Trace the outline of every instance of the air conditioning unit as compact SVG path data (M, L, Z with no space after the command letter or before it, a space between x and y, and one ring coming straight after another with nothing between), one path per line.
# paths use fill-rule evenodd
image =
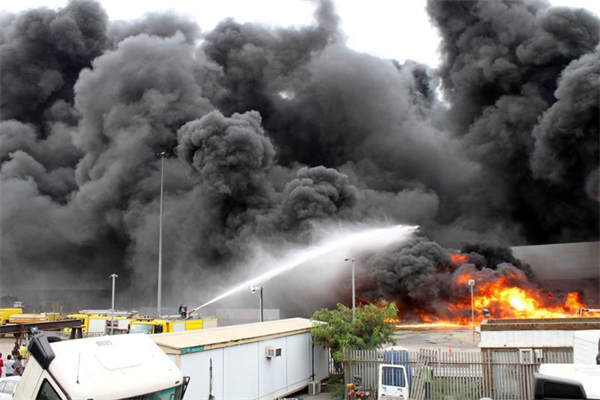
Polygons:
M282 348L280 347L266 347L266 357L269 359L277 357L280 357L282 354Z
M308 389L308 394L312 396L319 394L322 390L321 381L312 381L314 382L309 382Z

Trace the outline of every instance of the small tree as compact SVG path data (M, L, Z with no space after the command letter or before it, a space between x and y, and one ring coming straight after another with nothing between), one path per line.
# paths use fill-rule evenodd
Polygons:
M341 362L343 357L343 349L349 348L360 349L372 349L378 347L384 343L392 341L394 330L391 321L397 318L398 308L394 303L389 304L385 300L379 303L360 306L356 308L356 316L354 324L352 320L352 309L340 304L333 310L323 309L315 311L311 320L326 322L326 324L316 324L311 331L315 342L331 348L334 361Z

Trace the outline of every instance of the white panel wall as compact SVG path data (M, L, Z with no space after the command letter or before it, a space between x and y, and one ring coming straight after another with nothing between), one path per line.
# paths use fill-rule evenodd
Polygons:
M574 331L552 331L548 330L528 331L484 331L481 332L481 341L478 347L492 347L496 348L507 347L573 347L573 341Z
M180 356L181 363L180 368L184 376L190 376L191 378L185 397L185 399L193 400L198 399L208 399L210 391L210 368L212 359L212 394L217 399L223 399L223 358L224 348L202 352L191 353Z
M259 352L258 354L259 343L255 342L242 345L224 348L223 363L224 388L223 393L225 399L255 399L259 397L258 361Z
M600 330L591 330L587 331L577 331L574 336L574 347L573 345L574 364L596 364L596 356L599 350L598 348L599 344L598 343L600 336Z
M315 372L315 380L323 379L329 376L329 370L328 366L329 360L329 350L315 343L313 353L314 351L314 356L315 360L314 364Z
M311 338L309 333L287 337L287 346L288 350L287 365L287 380L288 384L287 388L288 392L301 388L306 386L310 380L311 370Z
M210 361L212 358L213 372L213 387L212 394L216 400L228 400L259 399L263 400L276 399L296 390L306 387L311 378L312 370L312 345L310 332L296 335L250 343L219 349L180 355L179 366L184 375L192 377L185 399L192 400L209 398L210 376ZM315 379L322 379L328 375L328 367L327 350L316 344L314 348L315 360ZM282 356L268 360L265 351L267 346L282 347ZM174 362L176 356L169 356Z
M289 347L286 344L286 337L259 342L258 358L259 372L259 392L262 399L270 399L279 397L285 394L287 385L286 377L287 373L286 367ZM267 346L282 347L282 356L269 359L265 356Z

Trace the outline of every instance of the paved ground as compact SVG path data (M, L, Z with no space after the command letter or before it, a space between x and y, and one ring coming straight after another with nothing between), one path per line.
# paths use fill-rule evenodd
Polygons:
M473 334L471 330L465 329L439 330L440 329L429 329L425 330L400 330L393 336L396 340L396 345L408 348L410 350L418 350L422 348L448 350L449 347L455 350L478 350L479 334L475 333L475 343L473 340Z
M310 396L307 392L301 392L303 393L296 394L289 398L301 399L304 400L304 399L309 400L332 400L332 397L330 393L326 392L322 392L319 394L314 396Z
M12 335L7 336L7 337L0 339L0 351L3 355L3 359L7 360L6 359L6 356L10 353L14 346L15 340L12 336Z

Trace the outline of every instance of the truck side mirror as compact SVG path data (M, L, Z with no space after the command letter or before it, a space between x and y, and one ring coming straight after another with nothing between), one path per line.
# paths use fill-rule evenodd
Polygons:
M61 341L61 339L58 335L54 334L46 333L35 335L29 344L28 349L29 352L32 356L40 365L43 369L47 369L56 356L51 347L50 343Z
M534 373L534 399L539 400L570 399L585 400L587 397L585 390L581 382L569 379L562 378L545 375L538 373Z

